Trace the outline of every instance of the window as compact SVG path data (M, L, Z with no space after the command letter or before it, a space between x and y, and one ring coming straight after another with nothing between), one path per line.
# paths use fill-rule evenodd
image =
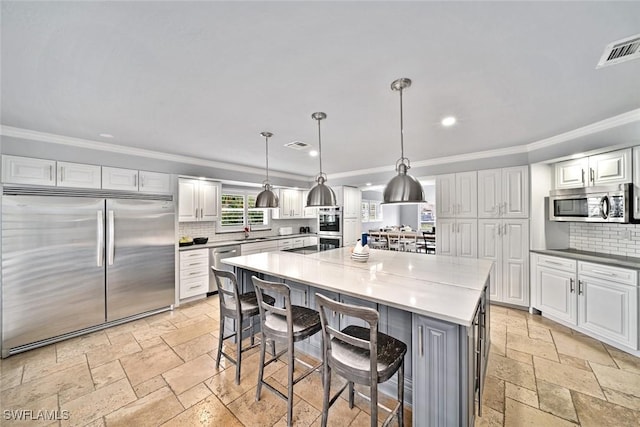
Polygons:
M257 194L257 190L249 190L227 189L223 188L221 196L220 211L220 218L217 224L217 230L220 232L226 232L243 231L245 226L249 226L253 230L264 230L270 228L269 217L267 210L255 208L255 203Z

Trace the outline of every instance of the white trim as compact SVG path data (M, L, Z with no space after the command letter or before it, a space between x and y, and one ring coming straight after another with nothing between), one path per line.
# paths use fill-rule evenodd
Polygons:
M216 161L202 159L188 156L171 154L150 150L136 148L107 143L35 131L2 125L0 128L0 134L5 136L64 145L130 155L209 167L240 172L250 173L260 175L264 174L264 169ZM313 180L310 177L299 175L275 171L269 171L271 176L296 180L307 181Z
M417 161L412 163L412 167L420 167L478 160L493 157L527 153L631 123L640 122L640 108L554 136L522 145L437 158ZM255 174L259 175L263 173L262 169L180 155L169 154L148 150L128 147L88 140L57 135L7 126L0 126L0 134L13 137L80 147L158 159ZM394 172L394 165L328 174L327 179L338 179L356 176L390 172ZM312 177L274 171L270 171L271 176L304 181L313 181Z

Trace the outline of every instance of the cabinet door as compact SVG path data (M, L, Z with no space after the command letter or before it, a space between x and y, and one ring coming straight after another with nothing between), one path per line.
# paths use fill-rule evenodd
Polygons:
M529 172L528 166L515 167L502 169L502 203L500 211L503 218L529 218L529 184L528 180Z
M477 221L476 219L468 220L464 220L458 219L456 222L456 255L462 257L477 258L477 250L478 234Z
M468 424L460 420L460 402L461 396L466 396L467 387L473 389L473 384L466 384L464 390L459 390L463 380L460 376L461 369L460 352L469 350L460 350L460 328L456 325L435 320L413 314L412 326L413 368L413 397L412 414L414 426L456 426ZM470 363L465 363L467 369L471 369Z
M136 170L118 168L102 167L102 188L105 189L117 190L134 191L138 191L138 171Z
M179 189L178 193L179 205L178 209L179 213L179 221L181 222L198 221L198 185L199 181L194 179L189 179L179 178Z
M306 207L307 197L309 192L310 191L306 190L305 191L301 191L301 200L303 208L303 217L306 218L313 219L317 219L318 217L318 208L316 207Z
M436 235L436 254L443 255L456 256L456 235L455 231L456 223L455 219L437 219Z
M2 158L2 179L4 183L11 184L27 184L47 186L56 186L56 161L4 155Z
M63 162L57 162L57 185L63 187L88 188L101 189L101 167L96 165L92 165Z
M631 148L589 157L589 165L591 177L591 185L601 185L625 183L631 182L632 178L632 173L631 161L632 163Z
M529 306L529 274L528 270L529 248L529 239L528 220L503 220L502 231L502 258L501 262L502 270L502 301L522 306Z
M469 172L461 173L456 174L456 191L456 207L455 209L457 218L473 218L477 217L477 202L478 198L477 185L477 171L473 171Z
M343 219L343 229L344 227L343 235L343 246L351 246L355 245L358 239L360 239L360 234L361 224L359 219L353 218Z
M274 218L293 218L296 201L296 196L297 190L285 189L280 189L280 197L278 213Z
M499 220L480 219L478 222L478 258L490 260L494 262L494 266L492 272L490 286L490 300L495 301L502 301L502 276L501 261L502 257L501 252L502 248L501 241L500 228L503 223Z
M455 203L455 174L448 174L446 175L442 175L436 176L436 218L451 218L455 217L454 205Z
M640 147L633 147L633 180L634 188L633 193L634 219L640 219Z
M638 291L636 286L625 285L594 278L579 276L579 311L578 326L604 337L637 350L638 338L637 319L638 305Z
M580 158L582 159L577 159L556 163L554 167L555 173L555 189L583 187L588 185L588 158Z
M218 219L218 205L220 194L220 185L218 182L206 181L199 181L199 206L200 212L199 221L214 221Z
M539 308L543 313L575 325L577 321L577 286L575 273L558 270L543 266L538 265L536 269L536 286L538 290L538 298Z
M484 170L478 171L478 218L499 218L501 213L500 209L502 201L502 188L501 169L494 169L490 170Z
M169 194L173 192L171 174L145 171L139 171L139 191L142 192L160 194Z
M360 209L361 195L360 191L356 188L350 187L343 187L344 207L344 218L357 218L360 214Z

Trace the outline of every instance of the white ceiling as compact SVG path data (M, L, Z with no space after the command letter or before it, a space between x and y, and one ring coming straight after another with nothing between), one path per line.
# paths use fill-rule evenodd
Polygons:
M389 88L395 78L410 77L414 83L404 94L405 155L415 161L528 144L640 108L640 64L638 60L596 70L596 65L607 43L640 33L640 2L117 2L2 2L1 29L1 125L157 151L264 168L264 141L258 132L268 129L275 134L270 143L270 166L278 171L310 176L317 174L318 159L282 146L297 139L317 147L317 126L310 113L323 110L329 116L322 124L324 171L330 174L393 165L399 156L399 96ZM445 115L456 115L459 124L446 130L438 124ZM114 135L113 140L100 137L101 132Z

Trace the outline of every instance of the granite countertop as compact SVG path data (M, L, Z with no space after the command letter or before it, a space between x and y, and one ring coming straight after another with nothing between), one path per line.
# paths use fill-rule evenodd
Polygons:
M634 257L614 255L573 249L537 249L530 252L532 252L547 255L555 256L577 260L597 263L610 266L635 269L640 271L640 257Z
M372 249L367 263L352 261L347 247L332 250L306 255L284 252L269 252L223 259L223 263L274 276L322 289L376 302L414 313L469 327L472 321L484 287L487 283L493 263L486 260L404 253Z
M303 237L317 237L317 233L304 233L300 234L281 235L257 238L253 238L221 241L210 241L205 244L196 244L188 246L179 247L179 251L199 249L212 248L236 245L269 241Z

